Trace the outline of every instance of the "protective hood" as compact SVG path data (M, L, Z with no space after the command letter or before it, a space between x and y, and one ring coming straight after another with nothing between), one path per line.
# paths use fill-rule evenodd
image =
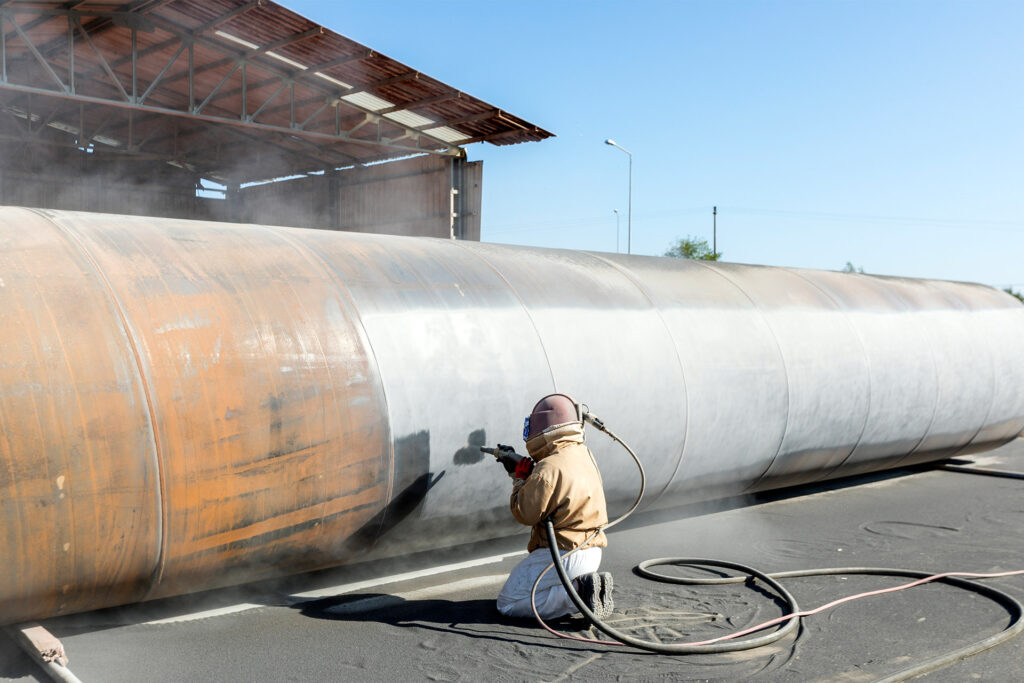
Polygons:
M525 442L542 433L569 423L582 421L581 407L568 394L554 393L541 398L534 406L529 417L525 420L523 438Z
M574 422L537 435L528 440L525 445L528 453L535 461L539 461L555 452L561 447L570 444L584 444L585 438L582 423Z

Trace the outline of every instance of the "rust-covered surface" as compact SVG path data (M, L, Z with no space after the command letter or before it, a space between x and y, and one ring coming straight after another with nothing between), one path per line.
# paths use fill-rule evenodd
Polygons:
M277 233L163 220L157 230L152 221L79 214L54 222L26 209L0 211L0 341L4 350L0 365L0 544L6 565L0 573L0 613L5 621L122 603L334 564L342 557L342 543L379 513L389 492L390 454L384 399L372 357L351 306L312 253Z
M160 555L161 503L159 467L150 408L139 363L122 315L101 272L87 254L59 227L29 210L0 211L0 505L0 614L5 622L28 616L78 611L100 603L114 604L144 598Z
M1015 298L981 285L389 236L0 207L0 622L16 622L294 573L379 556L499 537L519 530L507 510L508 478L478 447L516 441L524 415L539 397L557 390L582 399L637 451L648 469L648 505L664 506L924 462L998 446L1024 432L1024 358L1014 350L1024 334L1024 308ZM632 463L606 440L591 439L612 509L632 501L639 480Z
M61 221L65 231L77 237L107 277L128 321L156 420L154 431L163 468L164 528L160 562L156 568L157 594L175 593L208 583L209 566L221 567L216 582L229 583L300 567L319 567L330 563L339 551L331 539L345 538L373 516L387 492L387 433L382 391L350 303L323 272L315 256L278 232L211 227L201 231L193 224L163 223L160 231L138 221L104 221L103 231L95 231L96 217L86 215Z

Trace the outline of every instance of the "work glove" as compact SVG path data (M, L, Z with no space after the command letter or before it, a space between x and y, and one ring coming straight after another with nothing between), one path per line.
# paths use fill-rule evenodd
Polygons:
M526 479L532 471L533 465L533 460L526 456L521 455L515 452L513 448L509 446L499 444L493 453L499 463L504 467L511 478L516 479Z

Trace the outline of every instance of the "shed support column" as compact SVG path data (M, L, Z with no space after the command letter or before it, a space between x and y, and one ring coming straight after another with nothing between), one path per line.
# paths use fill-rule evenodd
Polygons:
M240 190L240 183L237 179L232 179L227 182L225 196L228 206L228 219L232 222L243 222L242 213L243 213L242 198Z
M327 206L329 218L329 227L336 230L344 229L341 223L341 206L340 195L342 183L340 171L333 169L326 173L327 187Z
M482 161L469 162L463 157L452 162L458 166L459 190L457 205L459 232L456 236L460 239L474 241L480 241L481 225Z
M467 239L467 234L465 222L466 174L466 158L464 153L458 157L452 158L450 162L451 174L450 201L450 238L455 239Z

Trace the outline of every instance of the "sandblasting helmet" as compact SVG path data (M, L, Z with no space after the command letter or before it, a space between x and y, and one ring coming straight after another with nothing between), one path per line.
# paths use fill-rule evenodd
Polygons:
M576 422L582 422L580 407L572 398L564 394L551 394L541 399L534 407L530 415L525 421L523 435L524 441L528 441L532 438L553 428Z

